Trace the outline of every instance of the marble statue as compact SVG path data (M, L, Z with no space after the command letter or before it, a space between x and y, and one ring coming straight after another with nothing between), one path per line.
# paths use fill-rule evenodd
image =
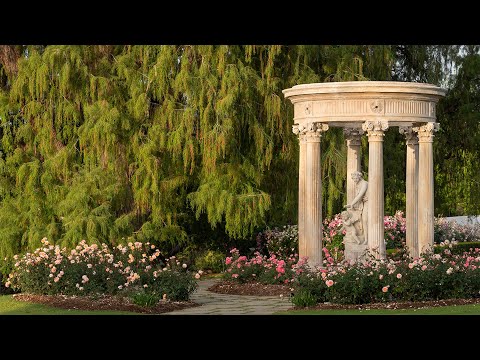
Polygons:
M345 210L341 214L342 226L342 230L345 230L344 241L346 243L350 243L355 242L353 243L359 244L363 243L363 239L358 238L358 231L355 223L359 220L357 216L350 212Z
M354 223L357 228L357 234L363 238L362 244L368 244L368 217L367 198L368 182L362 178L362 173L358 171L354 171L351 175L352 180L353 180L357 187L357 193L355 197L351 203L346 205L345 208L350 209L354 216L360 220Z

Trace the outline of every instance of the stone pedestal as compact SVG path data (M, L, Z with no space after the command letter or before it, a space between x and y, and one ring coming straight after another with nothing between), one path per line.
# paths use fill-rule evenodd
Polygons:
M384 131L388 129L388 123L385 121L368 121L363 124L363 130L367 132L369 144L369 159L368 180L369 184L368 189L368 224L367 239L369 250L374 257L382 259L386 258L386 250L384 238L384 186L383 163L383 143Z
M349 260L350 262L354 262L366 260L368 252L369 249L367 244L355 244L351 243L347 242L349 243L345 243L345 260Z
M418 245L420 254L432 249L434 241L434 188L433 165L433 142L434 132L438 131L439 127L439 123L428 123L424 125L415 127L412 129L418 133L419 151L418 205Z

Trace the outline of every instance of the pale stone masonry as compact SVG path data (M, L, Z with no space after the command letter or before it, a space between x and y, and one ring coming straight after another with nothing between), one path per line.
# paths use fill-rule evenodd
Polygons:
M407 244L413 257L433 246L433 222L434 218L433 187L433 133L438 130L435 111L436 104L445 94L445 90L430 84L413 83L405 82L359 81L351 82L303 84L283 90L284 95L294 104L294 121L293 132L299 136L300 144L298 225L299 231L299 256L308 256L310 265L322 266L322 184L320 144L322 134L330 127L343 127L347 145L347 203L350 204L357 191L355 184L351 179L351 173L359 171L365 174L367 169L361 169L361 135L367 135L369 149L368 188L365 200L368 216L368 229L363 230L355 216L351 217L354 224L363 233L355 235L361 238L366 232L368 248L372 254L378 258L385 258L384 225L383 220L384 210L383 140L385 131L393 127L400 127L400 132L406 135L407 169L406 180L407 216ZM351 253L347 258L356 258ZM352 209L350 215L356 215Z
M361 171L361 137L364 133L362 129L356 128L344 128L344 135L347 145L347 203L350 204L354 198L357 191L355 184L352 179L350 175L355 171Z
M419 163L418 165L420 170L418 178L418 240L418 250L420 253L427 250L433 246L434 226L434 188L433 165L433 133L439 130L439 124L435 123L428 123L421 126L413 127L413 130L418 133L419 153Z
M299 203L299 254L309 254L309 261L313 264L318 265L322 264L322 223L321 203L322 201L322 191L320 155L320 143L322 133L328 130L328 125L314 122L310 122L303 125L294 126L293 132L299 135L300 143L300 167L305 175L304 177L299 177L299 199L301 199ZM319 239L316 241L308 241L308 239Z
M368 236L367 241L370 252L377 258L385 258L386 252L384 237L384 187L383 164L383 141L384 133L389 127L387 121L368 121L362 124L363 131L367 131L369 147L369 158L368 179L369 183L368 194Z
M418 137L411 127L399 127L400 133L405 135L407 148L406 161L406 221L409 225L406 229L406 244L410 254L414 258L419 256L418 239L418 173L419 168L418 155Z

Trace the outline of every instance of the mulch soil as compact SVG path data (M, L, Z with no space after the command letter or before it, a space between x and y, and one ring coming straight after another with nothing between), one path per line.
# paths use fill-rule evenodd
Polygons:
M335 304L329 303L317 304L315 307L303 308L294 307L295 310L306 309L315 309L319 310L328 309L355 309L359 310L378 309L421 309L434 307L463 305L474 304L480 304L480 299L456 299L438 300L430 301L408 302L398 302L376 303L356 305L350 304Z
M200 305L193 302L175 302L167 300L161 300L154 306L142 307L131 302L128 298L115 296L105 295L97 297L88 297L57 295L36 295L19 293L13 295L15 300L42 304L63 309L88 310L128 311L133 312L151 314L159 314L192 307Z
M316 306L307 308L299 308L292 305L292 309L298 310L301 309L355 309L359 310L376 309L420 309L434 307L473 304L480 304L480 297L473 299L452 299L431 301L409 302L398 302L376 303L356 305L352 304L339 304L327 303L317 304ZM230 281L222 281L208 288L208 290L217 293L236 295L274 296L290 296L292 292L290 286L286 285L269 285L257 283L251 283L241 284Z
M161 300L156 306L144 307L132 303L129 298L123 297L104 295L97 297L87 297L56 295L35 295L19 293L12 296L18 301L24 301L43 304L64 309L93 310L105 310L126 311L150 314L160 314L201 305L193 302L174 302L167 300ZM342 304L324 303L308 308L299 308L292 305L292 309L316 309L320 310L325 309L355 309L359 310L378 309L420 309L432 307L474 304L480 304L480 298L473 299L454 299L430 301L412 302L399 302L377 303L356 305L350 304ZM208 288L209 291L222 294L256 296L281 296L290 297L292 292L290 286L286 285L272 285L257 283L251 283L241 284L230 281L221 281Z

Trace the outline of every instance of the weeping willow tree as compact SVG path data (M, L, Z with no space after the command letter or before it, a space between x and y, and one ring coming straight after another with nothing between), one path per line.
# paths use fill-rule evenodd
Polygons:
M229 238L246 238L266 225L296 223L298 179L298 141L291 131L294 109L283 97L281 90L297 84L310 82L434 78L424 70L440 51L433 47L369 46L259 46L164 45L160 46L4 46L0 47L0 257L39 246L44 235L62 245L72 246L79 241L116 243L133 239L171 245L186 244L197 229L208 227L218 229ZM334 129L325 134L322 142L323 186L325 213L332 216L345 202L345 143L342 132ZM387 185L386 194L395 194L402 189L388 187L401 185L405 175L395 174L400 180ZM401 159L403 153L392 151L390 155ZM442 81L436 69L434 81ZM402 205L400 200L390 206Z

